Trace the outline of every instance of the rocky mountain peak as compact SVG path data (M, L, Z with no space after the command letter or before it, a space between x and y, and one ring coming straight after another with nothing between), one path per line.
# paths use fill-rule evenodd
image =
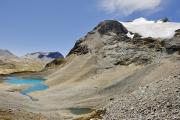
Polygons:
M14 54L9 51L4 49L0 49L0 57L8 58L11 57L16 57Z
M81 55L83 55L93 51L97 51L109 41L107 38L103 38L108 36L111 37L119 37L119 39L124 40L128 38L126 34L128 33L128 30L119 22L115 20L106 20L101 22L93 29L93 30L87 33L84 37L80 39L76 42L74 47L71 50L68 55L68 56L72 54Z
M72 54L81 55L85 55L89 53L92 55L98 56L100 66L106 68L110 68L116 65L128 65L133 63L136 64L148 64L152 62L157 58L161 56L166 53L171 54L175 53L179 51L179 30L177 30L180 25L172 23L164 24L160 24L153 21L149 21L143 18L139 18L131 22L121 22L114 20L106 20L98 24L95 28L82 38L76 42L75 46L73 47L68 56ZM170 31L170 35L166 36L165 31ZM164 29L156 31L160 27L164 28ZM172 36L175 32L176 34L174 37ZM132 35L134 37L128 37Z
M128 30L119 22L115 20L106 20L104 21L99 24L98 25L94 30L98 30L98 31L101 35L105 34L109 32L112 32L119 35L120 34L127 34L128 32Z

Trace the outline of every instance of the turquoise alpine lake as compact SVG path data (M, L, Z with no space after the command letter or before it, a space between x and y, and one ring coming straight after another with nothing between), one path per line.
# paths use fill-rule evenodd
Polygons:
M20 91L21 94L26 95L32 92L46 90L44 89L48 89L48 86L44 84L44 81L46 80L42 79L38 78L38 79L33 78L29 78L13 77L8 77L6 81L5 79L5 82L12 85L28 85L30 86Z

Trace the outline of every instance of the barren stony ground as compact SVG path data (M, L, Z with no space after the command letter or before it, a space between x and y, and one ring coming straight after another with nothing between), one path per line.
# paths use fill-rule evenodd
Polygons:
M176 66L172 66L176 68L170 72L172 72L172 73L166 77L158 78L154 78L151 83L144 86L138 87L140 88L127 95L121 95L118 97L119 99L111 103L104 108L106 111L106 115L102 118L105 120L112 120L129 119L136 120L143 119L154 120L163 119L172 120L176 120L180 119L180 70L180 66L178 65ZM165 69L161 74L164 74L162 73L167 71ZM171 69L170 66L166 69Z

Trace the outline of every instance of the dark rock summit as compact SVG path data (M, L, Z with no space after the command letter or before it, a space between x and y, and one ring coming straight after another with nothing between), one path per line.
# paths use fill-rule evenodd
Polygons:
M115 20L106 20L102 22L96 27L95 28L94 30L98 29L98 31L101 35L105 34L109 32L112 32L118 35L123 34L127 34L128 32L128 30L119 22Z
M98 30L98 31L101 35L105 34L109 32L112 32L118 35L121 34L127 34L128 32L128 30L119 22L115 20L106 20L104 21L99 24L98 25L98 26L94 28L94 30Z

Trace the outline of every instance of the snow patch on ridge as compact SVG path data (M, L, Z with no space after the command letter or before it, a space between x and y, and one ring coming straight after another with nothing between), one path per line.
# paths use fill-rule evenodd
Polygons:
M144 18L141 18L137 19L133 20L135 21L129 22L122 22L120 20L120 24L121 23L128 29L128 31L135 33L137 33L144 37L162 38L172 38L174 35L176 30L179 29L180 29L180 23L168 22L161 22L149 21Z
M126 35L130 38L133 38L134 36L134 34L131 34L129 31Z

